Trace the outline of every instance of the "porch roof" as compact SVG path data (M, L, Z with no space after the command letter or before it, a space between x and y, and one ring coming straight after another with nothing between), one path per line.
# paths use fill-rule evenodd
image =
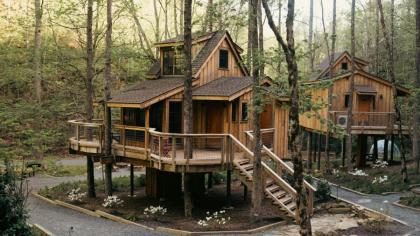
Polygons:
M208 83L193 90L193 100L232 100L244 93L250 90L253 82L252 77L221 77Z
M147 103L152 102L157 99L161 100L178 92L178 90L182 91L184 81L183 77L169 78L162 77L161 79L147 80L142 81L131 86L127 88L115 95L114 94L108 104L111 107L117 107L123 104L127 104L123 106L126 106L129 104L134 105L137 107L147 107Z
M359 94L376 94L377 92L372 86L364 85L354 85L355 92Z

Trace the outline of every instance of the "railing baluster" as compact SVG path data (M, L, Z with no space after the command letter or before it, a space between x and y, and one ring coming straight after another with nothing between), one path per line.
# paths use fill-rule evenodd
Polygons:
M126 130L123 126L122 131L122 133L121 131L123 137L122 138L123 144L122 142L123 146L123 156L126 156Z
M161 164L162 150L162 146L161 142L162 138L160 135L158 138L158 146L159 150L158 152L159 158L158 156L159 160L158 158L159 164L159 169L161 169Z
M176 163L176 137L174 136L172 136L172 157L173 165L177 164Z

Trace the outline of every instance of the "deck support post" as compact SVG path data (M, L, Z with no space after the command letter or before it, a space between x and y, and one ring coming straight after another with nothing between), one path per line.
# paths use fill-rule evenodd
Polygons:
M383 154L383 161L388 161L388 136L386 135L384 139Z
M378 160L378 147L377 143L378 139L377 141L377 136L373 136L373 143L374 141L373 146L374 144L373 148L374 146L373 153L373 158L375 162Z
M192 207L193 209L192 203L191 190L190 186L191 182L191 178L190 174L186 173L184 173L183 175L183 179L184 195L183 193L184 199L184 211L185 217L191 217Z
M311 173L312 171L312 140L312 132L308 131L307 134L308 134L307 139L307 169L308 173Z
M341 144L341 153L342 163L342 167L345 167L345 149L346 137L343 137Z
M132 164L130 164L130 196L133 197L134 195L134 165Z
M243 200L246 201L247 199L248 192L248 188L244 183L243 186Z
M226 207L229 208L231 207L231 171L229 167L227 171L226 186Z
M88 192L88 197L91 198L96 198L95 186L94 181L94 166L93 157L88 155L87 158L87 174Z
M211 189L213 185L213 176L212 172L209 172L207 176L207 189Z
M317 142L317 170L320 171L320 167L321 167L320 163L321 159L321 143L322 137L320 136L322 136L319 132Z
M105 166L105 192L107 196L112 196L113 192L112 185L112 170L113 166L112 162L110 163L106 163Z
M357 144L358 152L356 160L356 166L359 167L364 167L366 163L366 159L365 158L366 154L367 142L367 136L363 134L359 134L357 140L358 146Z
M393 133L391 136L391 149L390 158L390 162L393 162L394 158L394 145L395 137Z

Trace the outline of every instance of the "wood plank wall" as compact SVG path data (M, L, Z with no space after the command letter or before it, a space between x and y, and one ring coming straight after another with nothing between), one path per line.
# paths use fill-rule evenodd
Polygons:
M274 127L275 131L274 136L274 144L273 142L274 149L274 153L282 159L287 157L288 155L288 140L289 118L289 110L282 105L286 105L283 102L277 101L274 106Z
M200 86L218 78L224 76L245 76L241 69L228 43L226 37L221 43L217 49L209 57L197 75L200 81L199 84ZM227 69L219 69L219 49L225 49L229 51L229 58L228 62L229 68Z

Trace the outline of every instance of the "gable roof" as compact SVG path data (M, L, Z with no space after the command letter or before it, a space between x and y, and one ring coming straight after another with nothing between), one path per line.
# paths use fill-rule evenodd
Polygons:
M199 97L218 97L222 100L231 100L237 97L231 97L241 92L246 92L248 88L252 86L253 81L252 77L221 77L201 86L193 90L193 99L199 99Z
M239 53L241 48L235 44L227 31L217 31L209 33L199 36L195 36L202 41L207 40L203 47L195 57L192 62L192 72L193 76L199 71L209 57L214 51L225 37L230 45L232 49L233 53L245 75L249 75L247 69L240 63L242 59L241 58ZM159 61L153 64L146 75L149 78L158 78L161 70ZM158 43L157 46L162 46L163 44L167 45L171 43L176 43L183 44L183 35L175 38L169 39Z
M111 108L112 104L142 104L155 98L159 96L164 95L165 97L170 96L178 89L183 89L183 85L184 81L183 77L181 78L163 78L156 80L145 80L135 84L127 88L115 95L113 95L111 99L108 103ZM137 106L141 108L141 105Z
M316 80L320 79L329 71L330 57L332 61L333 60L332 66L335 67L342 59L346 57L350 60L351 60L351 56L349 52L347 51L343 51L341 52L337 52L333 54L329 57L328 56L322 60L322 61L318 66L321 71L318 75L310 79L311 80ZM360 64L365 66L369 64L369 62L357 57L354 58L354 59L356 63L355 66L356 69L363 69L358 65Z

